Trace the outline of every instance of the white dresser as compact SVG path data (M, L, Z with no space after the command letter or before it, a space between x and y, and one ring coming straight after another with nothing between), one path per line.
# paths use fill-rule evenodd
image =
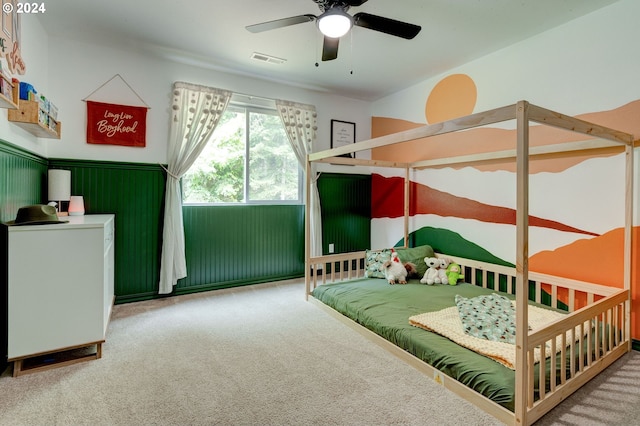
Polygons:
M22 373L22 361L36 355L47 354L95 345L95 353L84 357L92 359L100 358L113 303L114 293L114 214L61 217L70 222L62 224L19 226L6 226L8 255L7 264L7 359L14 362L14 377Z

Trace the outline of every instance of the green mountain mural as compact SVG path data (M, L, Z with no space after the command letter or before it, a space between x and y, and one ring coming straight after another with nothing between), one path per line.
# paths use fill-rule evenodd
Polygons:
M429 245L438 253L443 253L454 256L510 267L514 267L515 265L498 257L476 244L464 238L458 233L443 228L423 227L409 234L408 247L414 247L425 245ZM487 287L493 289L505 292L507 291L507 286L506 277L500 276L498 286L496 287L494 274L489 273L487 276ZM529 299L535 299L535 286L533 282L530 282L529 289ZM550 295L543 290L542 293L542 303L550 303ZM478 285L482 285L483 277L481 271L478 270L475 278ZM471 282L469 271L465 271L465 282ZM405 245L402 238L395 244L395 248ZM559 307L566 310L567 306L560 301Z
M414 247L422 245L429 245L437 252L451 255L500 265L513 267L515 265L509 262L502 260L476 244L463 238L460 234L446 229L430 227L424 227L409 234L409 247ZM394 246L403 246L404 242L402 238Z

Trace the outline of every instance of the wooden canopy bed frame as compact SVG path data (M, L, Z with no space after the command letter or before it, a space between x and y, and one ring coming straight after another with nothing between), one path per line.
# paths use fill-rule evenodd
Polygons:
M405 170L404 200L404 218L405 248L408 241L410 170L474 163L496 160L516 160L516 267L512 268L446 255L465 268L466 282L487 287L488 276L500 277L508 283L507 293L515 294L516 319L514 411L509 410L452 378L447 377L437 369L314 298L312 292L318 285L349 280L363 276L364 251L311 257L309 209L306 209L305 253L306 263L306 294L308 299L456 393L507 424L530 425L631 349L630 314L633 157L634 139L632 135L551 111L520 100L515 104L480 113L315 153L308 155L306 169L306 204L310 206L311 163L322 163L400 168ZM554 156L604 152L610 153L614 150L625 151L625 184L624 269L622 289L532 272L528 269L529 160L533 158L550 158ZM344 155L389 145L507 121L516 120L515 149L438 159L429 159L408 163L349 158ZM528 308L530 300L542 304L544 291L549 294L551 302L544 303L554 308L559 308L559 294L567 295L567 315L543 328L533 331L528 331ZM533 147L529 146L529 122L546 125L589 136L588 140ZM551 347L551 353L560 352L560 357L549 356L546 368L534 368L534 349L544 351L544 346ZM583 334L572 339L565 338L581 326ZM587 300L585 307L576 303L578 296ZM572 351L578 351L581 355L574 365ZM543 383L547 383L534 391L534 382ZM558 374L557 369L564 371L566 366L567 374ZM557 339L561 339L561 348L556 347ZM615 330L615 332L598 332L598 330ZM582 345L583 336L587 343Z

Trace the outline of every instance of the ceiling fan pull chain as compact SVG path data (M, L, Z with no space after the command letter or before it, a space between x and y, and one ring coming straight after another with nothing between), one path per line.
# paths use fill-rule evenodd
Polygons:
M350 32L350 75L353 75L353 27Z
M316 58L315 66L318 67L319 67L319 60L318 62L319 55L318 44L318 40L316 40L314 41L315 51L315 60ZM315 36L316 38L318 33L319 35L319 31L317 30L313 33L317 35Z

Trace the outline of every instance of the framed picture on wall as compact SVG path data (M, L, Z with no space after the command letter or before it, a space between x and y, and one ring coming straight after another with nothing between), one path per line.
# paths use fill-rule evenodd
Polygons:
M331 148L335 148L355 143L356 127L355 123L331 119ZM353 154L344 154L343 156L349 157L353 157Z

